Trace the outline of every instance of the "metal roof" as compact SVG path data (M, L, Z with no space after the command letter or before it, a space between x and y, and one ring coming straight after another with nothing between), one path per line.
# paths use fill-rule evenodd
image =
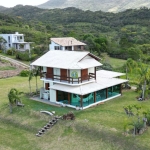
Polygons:
M70 37L64 37L60 38L51 38L51 41L55 42L55 43L60 45L63 46L72 46L83 45L87 45L84 43L79 41L74 38Z
M125 75L125 73L113 72L114 71L102 70L98 70L100 71L96 71L96 76L98 77L111 78L118 77L124 75Z
M51 89L67 92L76 94L81 95L85 95L89 93L104 89L108 88L109 87L117 85L123 83L127 82L128 80L113 78L109 79L111 78L106 79L108 78L99 78L95 81L97 82L94 82L78 86L73 86L61 84L55 84L49 88Z
M68 51L56 50L54 51L50 51L45 54L38 59L32 63L31 64L31 65L36 66L40 66L56 68L69 69L83 69L92 67L101 66L102 64L97 61L94 57L90 56L90 53L88 52Z

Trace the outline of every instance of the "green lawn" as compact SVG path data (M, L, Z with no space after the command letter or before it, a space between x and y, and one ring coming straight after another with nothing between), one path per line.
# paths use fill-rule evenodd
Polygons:
M123 131L124 122L127 117L123 109L123 106L131 104L136 104L141 105L144 109L148 109L150 104L150 100L140 102L136 100L137 93L133 91L124 91L122 96L104 103L104 104L81 111L77 111L73 109L61 107L57 107L30 100L27 96L22 96L22 101L25 105L25 107L14 107L11 115L9 111L7 93L12 88L16 88L26 93L29 92L28 83L28 78L20 77L12 77L14 78L0 79L0 131L0 150L24 150L28 149L33 150L45 150L49 149L56 150L60 149L65 150L81 150L83 149L94 150L146 150L150 149L150 133L149 129L142 135L133 137L132 135L127 136L127 137L123 135L124 129ZM48 116L39 112L41 110L55 111L57 115L62 115L70 111L74 112L76 117L76 121L66 121L60 120L54 127L49 130L41 137L36 137L35 135L40 128L44 126L52 118ZM36 91L35 90L35 79L33 78L31 83L32 85L32 90ZM43 82L38 80L38 86L41 87Z
M126 62L126 60L115 58L110 57L105 53L103 53L102 56L102 63L108 63L115 69L122 67Z
M9 70L15 70L16 68L12 66L6 66L4 67L0 67L0 71Z
M2 55L13 59L17 60L15 55L14 56L5 54L4 53L0 53L0 55ZM30 63L29 61L18 60L19 61L26 64L27 65L31 64Z

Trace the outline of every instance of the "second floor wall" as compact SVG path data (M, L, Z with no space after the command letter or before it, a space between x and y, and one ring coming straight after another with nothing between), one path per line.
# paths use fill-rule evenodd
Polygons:
M84 81L89 81L95 79L96 81L96 67L84 69L78 70L80 69L68 69L70 70L64 69L55 68L45 67L41 67L41 78L44 78L48 80L52 80L56 81L65 82L72 84L76 84L81 83Z
M84 46L83 45L79 45L73 46L72 45L64 46L59 45L52 41L51 40L51 44L49 44L49 50L64 50L73 51L80 50L84 50Z

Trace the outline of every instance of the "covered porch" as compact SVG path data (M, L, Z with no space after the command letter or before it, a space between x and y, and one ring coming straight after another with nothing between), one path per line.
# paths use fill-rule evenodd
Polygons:
M55 84L50 88L56 91L56 102L61 104L65 104L66 106L70 107L70 106L74 108L79 107L82 109L84 109L96 104L112 99L121 95L122 95L122 83L127 82L127 80L120 79L114 78L109 79L103 78L102 78L94 82L87 84L78 86L74 86L70 87L69 85Z

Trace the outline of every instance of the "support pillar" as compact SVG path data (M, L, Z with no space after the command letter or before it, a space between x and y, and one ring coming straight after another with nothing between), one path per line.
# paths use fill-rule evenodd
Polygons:
M94 70L95 72L95 81L96 79L96 66Z
M80 95L80 106L83 107L83 97L84 96Z
M122 96L122 84L120 84L120 93Z
M70 92L69 94L68 92L68 104L71 104Z
M108 88L106 88L106 100L108 97Z
M96 92L94 92L94 104L96 101Z

